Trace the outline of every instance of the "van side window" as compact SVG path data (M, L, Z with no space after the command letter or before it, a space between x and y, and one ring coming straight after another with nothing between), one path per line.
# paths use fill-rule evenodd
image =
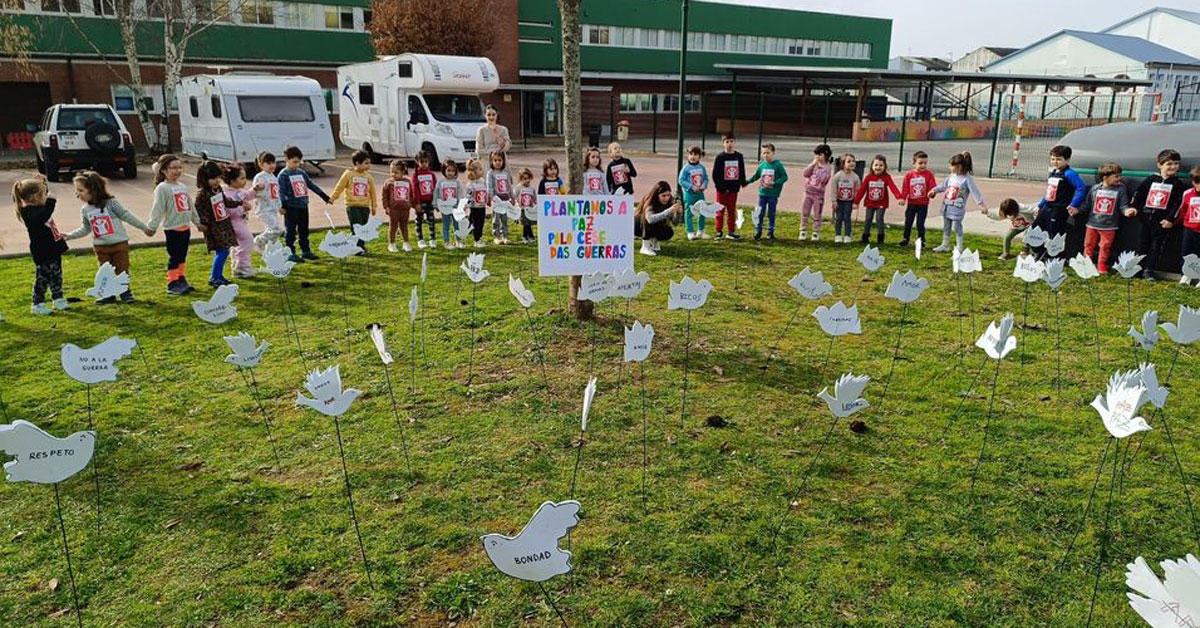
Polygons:
M419 97L410 95L408 101L409 123L414 124L429 124L428 117Z
M193 119L198 119L200 114L199 110L198 99L194 96L189 96L189 106L190 114Z
M374 105L374 93L373 84L359 84L359 103L363 105Z
M398 62L397 73L397 78L412 78L413 76L412 62L410 61Z
M211 108L211 112L213 117L218 119L222 117L221 104L220 97L216 95L213 95L210 100Z

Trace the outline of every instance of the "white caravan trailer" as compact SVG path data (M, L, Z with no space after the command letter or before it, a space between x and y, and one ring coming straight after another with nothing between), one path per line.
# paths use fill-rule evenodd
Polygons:
M197 75L184 77L177 92L183 150L185 154L224 162L252 164L261 151L272 151L281 161L284 148L295 145L303 151L304 159L315 164L334 159L336 150L329 115L320 83L308 77L244 73L231 73L220 75Z
M338 82L340 98L340 140L346 147L365 150L376 162L385 156L413 158L422 150L430 154L434 163L447 159L464 162L475 153L475 134L484 121L484 106L478 94L494 92L500 84L495 65L488 58L408 54L401 54L367 62L338 67Z

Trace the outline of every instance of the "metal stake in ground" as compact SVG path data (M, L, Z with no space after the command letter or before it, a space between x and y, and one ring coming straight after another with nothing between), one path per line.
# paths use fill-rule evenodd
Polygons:
M277 470L282 468L281 461L276 442L269 417L261 400L258 389L257 382L252 379L254 377L252 369L244 369L238 366L238 372L242 377L256 404L263 420L276 464ZM246 371L251 372L248 378Z
M78 627L82 628L83 626L81 611L74 572L70 554L68 540L64 521L59 488L59 483L53 483L54 489L57 514L61 532L63 545L63 549L68 569L74 607Z
M342 438L340 432L340 422L339 418L335 416L335 430L344 477L346 495L349 508L350 516L354 526L363 563L369 586L373 587L373 582L368 559L365 550L365 546L357 517L353 499L352 488L347 468L346 460Z
M96 524L97 536L101 531L101 486L99 474L100 459L99 450L99 440L97 437L96 449L93 457L92 472L95 490L96 520ZM91 384L86 384L87 398L87 413L88 429L93 432L96 432L93 417L93 409L91 393Z
M413 477L411 462L406 437L405 427L399 413L390 372L390 367L394 359L387 347L387 343L382 331L382 327L377 322L368 326L369 334L380 356L385 374L385 383L387 388L393 416L400 434L405 457L406 467L409 477Z

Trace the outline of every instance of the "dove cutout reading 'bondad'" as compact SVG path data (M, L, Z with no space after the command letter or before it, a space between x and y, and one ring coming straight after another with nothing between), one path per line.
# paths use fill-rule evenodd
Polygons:
M129 355L137 345L136 341L114 336L95 346L88 349L83 349L73 344L64 344L61 350L60 358L64 371L72 378L82 383L91 384L107 381L116 381L119 371L116 367L116 361Z
M544 501L519 534L510 537L495 533L482 536L481 540L488 558L498 570L511 577L530 582L542 582L571 571L571 552L560 549L558 543L579 521L580 505L578 501L569 500L561 502Z
M8 482L27 482L39 484L56 484L66 480L85 468L93 457L96 441L96 433L91 431L81 431L64 438L55 438L29 421L18 420L9 425L0 425L0 451L15 459L4 464L4 470Z
M269 346L267 342L258 343L254 337L245 331L233 336L225 336L224 340L233 352L225 358L225 362L241 368L253 368L258 366L263 355Z

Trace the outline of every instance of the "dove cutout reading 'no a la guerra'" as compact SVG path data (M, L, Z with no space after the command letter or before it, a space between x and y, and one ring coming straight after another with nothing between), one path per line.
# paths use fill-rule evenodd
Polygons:
M484 254L476 253L469 254L460 267L461 269L473 283L478 283L490 276L490 272L483 269L484 259Z
M678 284L673 281L669 283L668 298L668 310L683 309L692 310L700 308L705 304L713 286L707 279L697 281L685 275Z
M1141 556L1127 565L1125 584L1135 592L1126 592L1131 606L1152 628L1187 628L1196 626L1200 620L1200 561L1190 554L1183 559L1162 561L1160 565L1165 573L1162 582Z
M510 292L522 307L526 309L530 308L535 303L535 298L533 293L525 287L522 280L510 274L508 283Z
M1124 251L1119 255L1117 263L1112 266L1122 278L1131 279L1142 271L1140 263L1146 257L1131 251Z
M55 438L29 421L18 420L9 425L0 425L0 452L15 459L4 464L7 482L28 482L40 484L57 484L73 476L86 467L93 457L96 441L96 433L91 431L81 431L64 438Z
M380 227L385 223L382 216L373 214L368 217L367 223L361 224L356 224L352 225L352 230L356 239L368 242L378 239Z
M615 283L613 275L605 272L597 272L589 274L583 275L580 280L580 286L578 292L578 299L597 303L601 302L609 296Z
M847 307L842 301L838 301L834 305L827 307L823 305L817 307L813 315L818 321L823 332L831 336L841 336L847 334L862 334L861 325L857 308L857 304Z
M1027 283L1033 283L1042 280L1045 273L1045 264L1041 261L1037 260L1033 255L1026 255L1022 254L1017 257L1014 267L1013 276Z
M1123 438L1138 432L1147 431L1151 429L1143 417L1136 416L1140 409L1146 402L1146 390L1138 373L1134 372L1118 372L1111 377L1104 395L1097 395L1091 405L1100 415L1105 427L1111 435L1117 438Z
M572 553L559 548L558 543L579 521L580 505L578 501L569 500L561 502L544 502L518 535L511 537L493 533L481 537L486 554L496 568L508 576L531 582L543 582L558 575L569 573L572 569L571 561Z
M1024 245L1033 248L1038 248L1045 245L1049 238L1048 233L1040 227L1035 225L1029 228L1025 233L1023 237L1023 241Z
M60 358L64 371L72 378L82 383L93 384L105 381L116 381L119 372L115 365L116 361L129 355L137 345L136 341L114 336L95 346L85 350L73 344L66 344L62 346Z
M988 357L998 360L1002 359L1009 353L1017 347L1018 340L1012 333L1014 322L1014 317L1012 313L1008 313L998 323L994 321L990 323L988 327L976 342L976 346L984 350Z
M262 260L265 265L264 267L268 274L280 279L287 277L297 263L289 260L291 254L290 250L282 244L274 242L267 245L266 249L262 252Z
M1094 278L1099 276L1099 272L1091 258L1086 256L1081 252L1070 260L1069 265L1078 277L1083 280Z
M1065 281L1067 277L1064 270L1066 260L1056 258L1047 260L1044 264L1043 274L1042 278L1047 284L1051 290L1057 292Z
M863 391L870 380L869 376L856 376L852 373L845 373L835 382L834 395L830 395L826 387L816 396L825 401L831 412L838 418L844 418L870 406L869 403L861 396Z
M336 259L345 259L363 252L357 243L359 239L353 232L339 231L332 230L327 232L318 249Z
M884 265L885 259L879 248L867 245L859 255L856 260L870 273L874 272Z
M230 320L237 316L237 308L232 304L239 292L238 284L227 284L217 287L208 301L193 301L192 307L196 315L205 322L213 324L221 324Z
M377 323L371 323L368 327L369 334L383 364L388 365L393 363L394 359L389 350L383 332L381 325Z
M1136 326L1131 325L1128 331L1128 335L1138 342L1144 351L1149 352L1155 347L1161 338L1157 328L1158 326L1158 311L1146 311L1143 315L1141 322L1142 328L1140 331Z
M633 299L640 295L640 294L650 280L650 276L645 272L636 272L631 268L627 268L613 275L613 286L610 295L615 298Z
M641 362L648 358L651 351L654 335L654 330L652 326L643 324L635 320L632 327L624 329L624 362Z
M327 416L340 416L347 412L352 402L362 394L360 390L351 388L343 390L340 372L340 366L336 365L323 371L315 370L308 375L305 382L305 386L312 398L306 397L301 393L297 394L296 405L313 409Z
M124 272L117 274L113 265L106 261L98 270L95 276L93 287L86 291L86 295L95 299L100 300L118 297L129 290L130 280L128 273Z
M818 299L832 294L832 287L830 283L824 280L823 273L819 271L813 272L810 268L806 267L790 279L788 283L796 292L807 299L812 300Z
M930 285L927 279L917 277L912 270L908 270L905 274L901 275L898 271L894 271L893 278L885 293L885 297L895 299L903 303L910 303L918 299L921 295Z
M255 338L246 332L241 332L234 336L225 336L224 340L233 352L225 358L225 362L241 368L253 368L258 366L263 355L270 345L264 340L260 345Z
M1200 339L1200 309L1180 305L1177 323L1164 323L1160 326L1166 331L1168 336L1174 342L1181 345L1189 345Z

